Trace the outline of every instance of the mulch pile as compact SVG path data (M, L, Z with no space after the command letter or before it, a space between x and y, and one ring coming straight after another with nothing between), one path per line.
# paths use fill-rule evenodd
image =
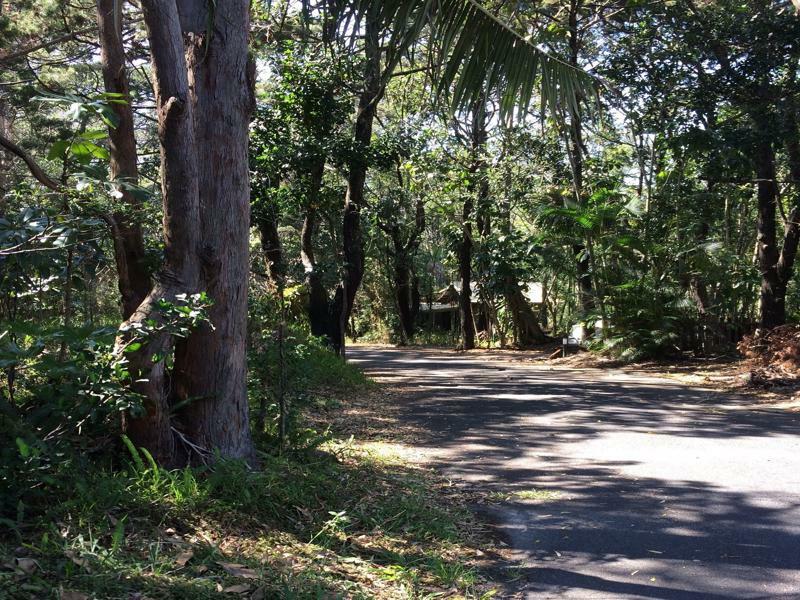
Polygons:
M800 325L783 325L770 330L757 330L752 334L744 337L738 344L738 348L741 353L750 364L749 384L760 387L768 387L797 384L800 380Z

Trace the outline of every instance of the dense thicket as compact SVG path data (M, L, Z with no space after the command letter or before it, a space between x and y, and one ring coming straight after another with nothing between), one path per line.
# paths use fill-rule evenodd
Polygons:
M7 485L21 463L45 469L60 446L106 447L122 428L163 463L206 462L219 455L254 461L249 411L255 408L257 437L266 429L287 435L287 355L329 348L343 357L347 338L529 348L584 326L588 344L630 359L684 352L709 353L730 350L744 333L794 320L800 310L794 263L800 238L799 19L790 1L656 3L576 0L537 3L415 2L154 2L0 2L0 270L0 420L16 446L3 448Z

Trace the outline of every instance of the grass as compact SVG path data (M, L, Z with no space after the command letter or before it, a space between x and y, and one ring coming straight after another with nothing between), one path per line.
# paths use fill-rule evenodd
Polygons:
M557 500L562 496L561 492L555 490L539 489L528 489L526 490L520 490L512 492L493 492L489 494L488 499L492 502L506 502L514 500L528 500L540 502L547 502Z
M469 533L474 517L446 491L446 484L429 471L414 467L388 445L333 440L320 447L278 456L264 454L258 472L236 462L221 462L213 468L166 470L151 463L143 452L124 449L124 468L97 465L61 472L53 485L53 503L28 508L29 516L0 530L0 599L57 598L84 600L91 598L149 599L276 598L374 598L491 597L493 591L474 564L482 542Z

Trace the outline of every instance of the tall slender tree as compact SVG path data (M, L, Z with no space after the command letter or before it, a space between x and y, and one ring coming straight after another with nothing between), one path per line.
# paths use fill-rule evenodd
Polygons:
M120 4L117 0L97 0L97 17L104 88L110 100L110 106L116 116L116 122L109 127L110 177L116 184L116 190L122 205L121 209L105 217L111 229L123 318L129 318L147 295L151 286L150 276L145 263L144 244L141 225L137 220L137 215L141 213L142 203L132 190L138 183L138 155L135 135L132 105L123 38Z

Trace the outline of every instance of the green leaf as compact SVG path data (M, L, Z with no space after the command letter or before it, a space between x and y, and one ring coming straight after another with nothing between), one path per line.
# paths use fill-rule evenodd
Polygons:
M54 160L58 159L62 160L65 158L70 145L70 142L67 140L59 140L53 143L48 152L47 157L50 160Z
M81 163L87 163L93 158L103 159L105 160L109 158L109 152L104 148L90 141L85 140L81 140L72 144L69 148L69 152Z
M31 455L30 447L22 438L18 437L15 440L20 454L23 458L27 458Z
M117 552L120 548L124 539L124 518L118 520L116 524L115 528L112 534L112 544L111 549L112 553Z

